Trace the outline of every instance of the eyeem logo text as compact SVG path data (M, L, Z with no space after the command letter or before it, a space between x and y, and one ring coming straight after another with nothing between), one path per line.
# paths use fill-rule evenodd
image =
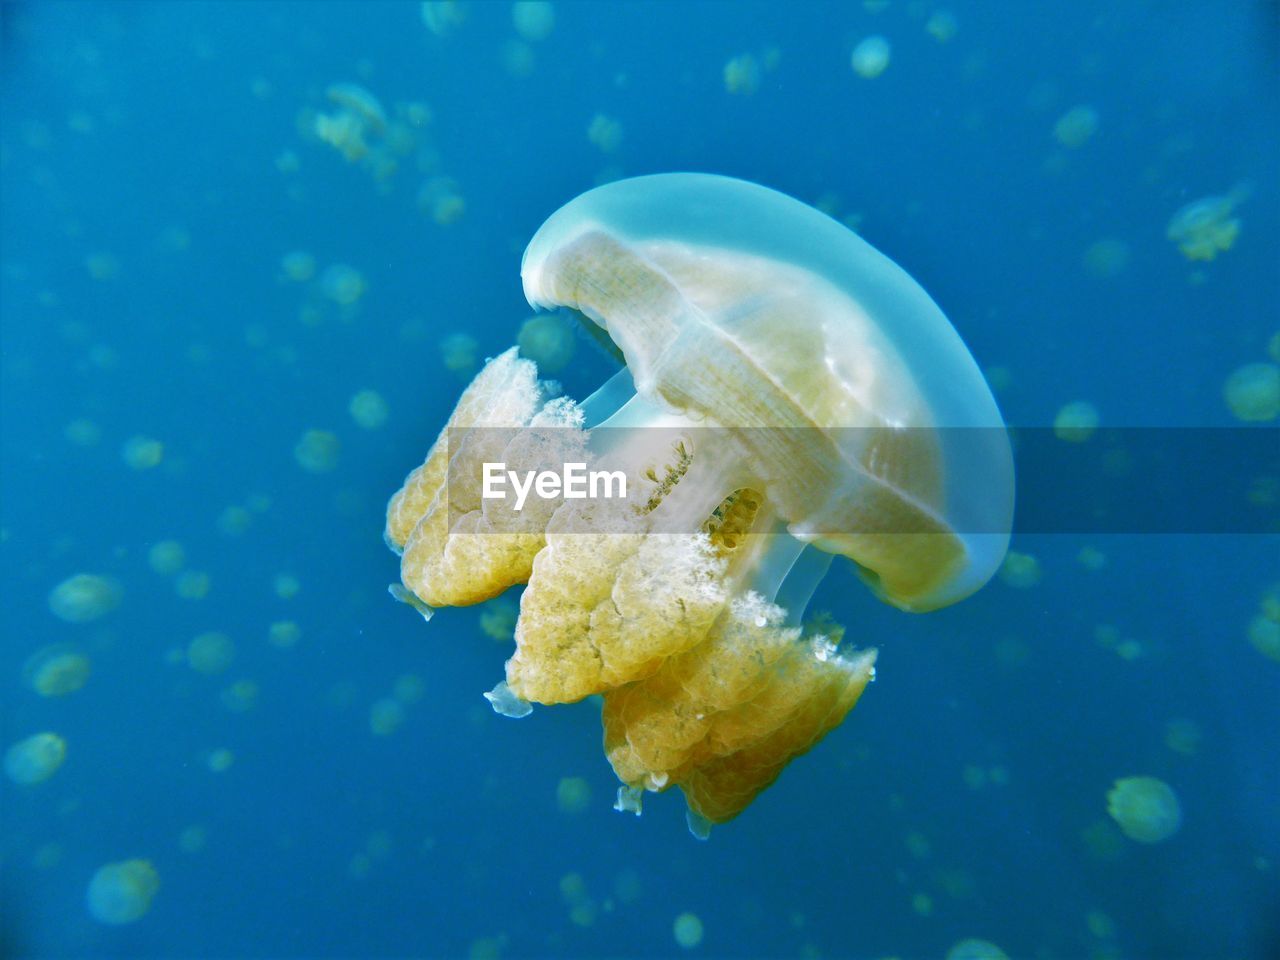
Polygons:
M507 485L514 491L514 511L521 511L531 491L540 499L600 499L625 498L627 494L627 477L623 471L588 471L585 463L577 462L565 463L561 471L548 470L523 472L507 470L505 462L483 462L482 499L507 499Z

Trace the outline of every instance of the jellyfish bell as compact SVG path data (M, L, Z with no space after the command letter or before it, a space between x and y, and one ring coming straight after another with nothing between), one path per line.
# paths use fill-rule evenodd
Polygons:
M874 675L875 651L842 648L842 628L803 626L803 612L834 554L849 557L877 596L904 610L927 611L953 603L979 589L1002 563L1011 526L1013 470L1004 424L977 365L939 308L904 271L834 220L773 190L720 176L673 174L619 181L586 193L555 213L534 235L521 265L525 294L534 307L576 311L616 347L626 367L580 404L540 381L537 365L512 349L488 362L464 393L437 443L388 504L386 540L401 556L402 598L428 607L477 603L526 583L505 680L487 695L499 712L523 716L530 702L561 703L602 694L606 754L622 783L616 808L638 812L641 793L681 787L696 837L739 814L786 766L844 719ZM614 463L641 491L627 502L549 497L521 510L481 494L481 467L499 461L531 467L578 459Z
M668 174L615 182L582 195L551 216L530 241L520 270L526 297L537 308L570 307L597 323L622 351L639 405L730 428L770 428L746 433L793 536L854 560L882 599L908 610L931 610L964 598L988 581L1003 559L1012 518L1013 469L1004 423L978 366L941 310L906 272L841 224L789 196L744 181L704 174ZM858 533L856 517L875 510L889 511L869 533ZM781 436L791 441L780 451L759 448ZM799 461L810 468L798 477L791 466Z

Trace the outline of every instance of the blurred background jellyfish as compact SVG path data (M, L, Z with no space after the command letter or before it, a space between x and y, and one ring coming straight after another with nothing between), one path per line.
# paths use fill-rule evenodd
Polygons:
M388 505L386 541L400 553L404 596L426 607L476 604L526 582L505 680L487 695L498 712L523 716L532 701L551 705L602 693L606 753L620 781L617 809L639 812L642 792L682 788L696 836L737 815L797 757L840 722L874 675L875 651L842 648L842 627L803 627L805 608L835 555L845 556L875 595L902 610L927 612L959 601L986 584L1005 556L1012 516L1013 470L1004 423L977 365L941 310L907 274L845 227L794 199L753 184L718 176L676 173L619 181L586 193L555 213L532 238L521 265L525 296L534 307L573 311L611 340L626 366L582 403L555 395L539 382L537 365L511 349L488 362L464 393L442 436ZM522 504L482 495L481 464L499 461L533 471L578 459L608 464L626 476L634 495L620 500L545 497Z
M159 875L150 861L139 859L106 864L97 870L90 881L86 896L88 910L95 919L104 924L117 925L132 923L146 914L159 888Z
M535 362L540 373L558 374L568 366L574 356L576 345L572 320L558 312L535 315L522 324L517 337L517 344L521 355Z
M91 668L89 658L77 648L69 644L59 643L41 648L26 661L22 671L24 680L30 688L43 697L62 697L80 690L89 679Z
M97 574L79 573L68 578L54 587L49 596L48 601L51 612L60 619L72 623L84 623L99 619L112 611L119 605L123 592L121 585L113 578Z
M62 737L52 732L42 732L20 740L9 747L4 756L4 767L6 775L12 782L24 785L33 785L47 780L61 767L66 755L66 743Z
M1236 208L1249 196L1251 189L1247 184L1239 184L1225 195L1205 197L1184 205L1171 217L1165 235L1189 261L1210 261L1233 246L1240 232L1241 222L1234 214Z
M1168 784L1156 778L1143 776L1118 779L1107 795L1107 812L1128 837L1139 842L1152 844L1164 841L1177 832L1181 825L1182 814L1177 796Z

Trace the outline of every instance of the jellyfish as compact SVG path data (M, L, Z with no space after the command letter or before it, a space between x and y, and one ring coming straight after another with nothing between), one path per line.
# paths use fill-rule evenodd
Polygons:
M860 76L866 79L873 79L880 76L887 68L890 62L891 48L888 40L880 35L871 35L863 39L856 45L851 54L851 68Z
M1235 185L1226 195L1204 197L1183 206L1171 217L1166 230L1166 237L1175 244L1186 259L1194 261L1212 261L1221 252L1229 250L1235 243L1241 227L1240 221L1234 214L1236 208L1252 191L1247 183Z
M1139 842L1151 844L1162 842L1177 832L1181 825L1181 811L1177 796L1168 784L1156 778L1145 776L1136 776L1118 779L1107 795L1107 812L1129 838Z
M525 583L506 678L487 695L497 711L522 716L533 703L558 704L601 694L605 753L621 783L616 809L639 813L644 791L683 790L695 836L740 814L786 767L842 721L874 675L875 649L851 650L835 623L805 626L805 608L834 557L845 557L875 597L904 611L927 612L958 602L982 587L1002 564L1012 519L1013 471L1008 438L996 404L974 360L937 305L904 271L839 223L792 198L744 181L702 174L667 174L614 182L581 195L544 222L525 251L521 272L526 297L535 308L572 310L626 365L581 403L540 382L536 365L513 348L490 360L467 388L437 441L388 504L385 539L402 557L397 596L425 608L477 604ZM570 496L569 464L614 466L627 495ZM536 497L496 496L491 469L498 464L539 483ZM566 483L541 485L560 466Z
M50 778L63 764L66 754L66 743L62 737L52 732L41 732L14 743L5 752L3 765L7 777L16 784L29 785L40 783Z
M150 861L138 859L102 865L93 875L86 894L87 907L93 918L105 924L122 925L136 921L148 911L160 885L158 872Z
M76 647L62 642L43 647L27 659L22 670L24 680L38 695L45 697L59 697L68 695L81 689L89 679L91 667L88 657Z

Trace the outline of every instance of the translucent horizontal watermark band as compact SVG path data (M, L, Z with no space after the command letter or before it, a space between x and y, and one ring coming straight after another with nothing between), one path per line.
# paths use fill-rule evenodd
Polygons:
M1005 443L1013 447L1013 531L1030 534L1280 534L1280 430L1273 428L1111 428L1061 436L1051 428L980 429L607 427L586 431L556 426L515 428L451 428L445 436L450 459L445 489L456 516L481 511L486 521L457 528L476 533L540 532L548 523L558 533L636 532L636 516L644 516L646 533L690 533L724 520L725 500L737 492L738 512L773 508L785 519L801 518L806 535L913 534L950 531L961 534L1004 533L1009 490Z

